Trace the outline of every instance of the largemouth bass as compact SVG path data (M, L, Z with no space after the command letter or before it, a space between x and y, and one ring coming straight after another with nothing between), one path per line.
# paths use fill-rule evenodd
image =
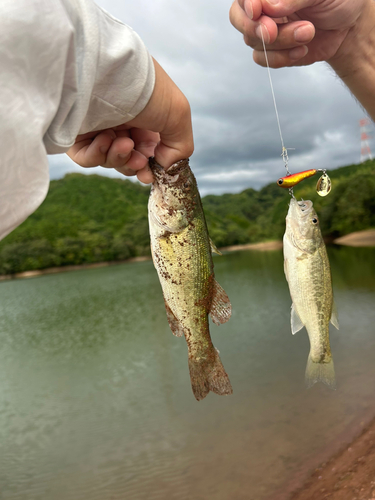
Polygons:
M283 241L284 257L284 269L292 300L291 319L291 327L293 335L305 326L309 335L310 345L310 351L306 368L306 383L308 387L320 381L335 389L335 375L329 340L329 321L338 329L339 327L336 310L334 305L329 261L319 225L319 221L311 201L301 201L291 198L289 209L286 219L286 230Z
M189 166L188 160L182 160L174 164L166 170L156 163L154 159L150 157L149 162L154 178L149 200L149 223L153 261L159 277L163 292L168 322L174 335L185 336L188 347L188 360L192 389L197 400L202 400L210 390L220 395L232 394L232 388L217 351L212 344L209 329L208 313L216 325L229 321L231 313L231 304L225 292L215 279L211 250L217 250L211 243L195 178Z

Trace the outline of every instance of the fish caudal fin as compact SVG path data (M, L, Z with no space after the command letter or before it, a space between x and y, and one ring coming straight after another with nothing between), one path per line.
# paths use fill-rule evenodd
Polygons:
M336 387L335 375L334 364L331 356L327 361L321 362L314 362L309 354L307 362L305 376L305 381L308 388L312 387L316 382L322 382L330 388L334 390Z
M188 359L192 389L195 397L198 401L204 399L210 391L211 391L219 395L230 395L233 391L229 378L223 366L219 356L219 352L215 349L214 349L211 357L196 359L189 355L189 361Z

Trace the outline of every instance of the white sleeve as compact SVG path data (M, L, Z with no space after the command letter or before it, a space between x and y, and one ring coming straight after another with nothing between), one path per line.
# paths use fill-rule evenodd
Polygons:
M152 60L141 40L134 31L99 8L90 0L2 0L0 21L0 239L7 235L40 205L47 193L49 182L47 154L61 153L68 150L78 134L115 126L130 120L142 111L151 96L154 85L154 70Z

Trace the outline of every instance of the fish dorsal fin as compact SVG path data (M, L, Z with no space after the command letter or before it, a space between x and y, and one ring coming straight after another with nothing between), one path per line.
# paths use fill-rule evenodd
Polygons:
M339 330L339 324L337 310L336 305L334 300L333 299L332 310L330 321L335 328Z
M213 242L211 238L209 238L211 250L211 252L219 255L222 255L222 253L218 250L216 246Z
M214 280L214 287L211 308L209 313L213 322L217 325L223 324L229 320L232 312L231 305L230 301L226 293L216 280Z
M304 325L294 306L294 304L292 304L291 311L291 327L292 333L293 335L303 328L305 326Z
M181 324L175 316L174 314L168 305L165 299L164 299L167 318L170 327L174 336L180 337L183 336L184 331Z

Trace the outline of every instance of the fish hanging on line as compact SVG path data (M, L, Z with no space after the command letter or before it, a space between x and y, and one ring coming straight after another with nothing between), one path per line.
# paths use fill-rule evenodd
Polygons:
M310 340L310 351L307 363L305 377L307 386L309 387L320 381L335 389L335 375L329 340L329 321L338 329L339 327L336 309L334 303L330 267L326 249L319 226L319 221L311 201L298 201L291 197L288 213L286 219L286 229L283 240L284 262L284 269L292 300L291 317L291 327L293 335L305 326Z
M196 400L202 400L210 390L220 395L232 394L231 384L220 359L219 353L212 344L209 329L208 313L216 325L227 322L231 315L231 306L228 296L215 279L211 251L218 252L209 237L201 201L195 178L189 166L188 160L182 160L174 164L166 170L157 163L154 158L149 158L149 164L154 176L148 207L149 211L149 223L152 254L154 265L158 273L163 292L168 322L174 335L179 336L184 335L188 346L188 360L192 389Z

